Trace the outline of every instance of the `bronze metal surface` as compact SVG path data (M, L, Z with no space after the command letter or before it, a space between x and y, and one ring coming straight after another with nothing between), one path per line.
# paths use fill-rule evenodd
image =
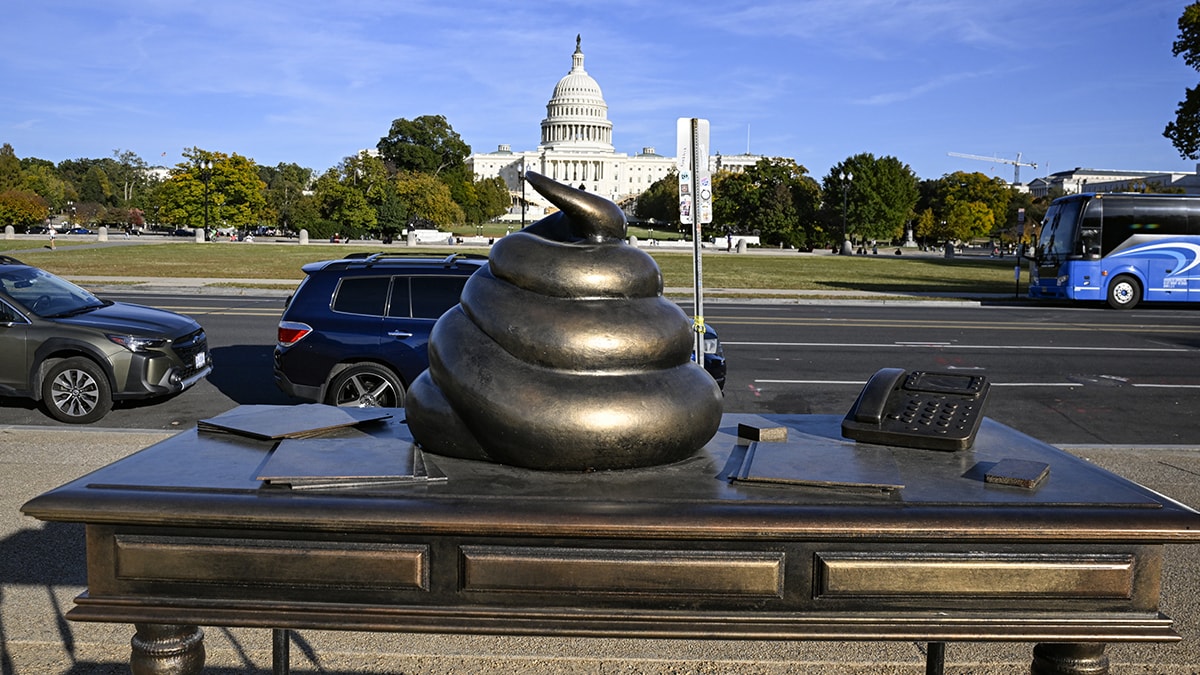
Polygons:
M488 266L469 278L459 304L438 320L429 341L430 368L411 385L406 398L408 422L416 441L428 452L453 457L487 460L524 468L579 472L665 465L689 457L716 433L723 406L720 388L691 357L693 337L690 320L678 306L663 297L661 273L651 256L625 243L625 216L613 202L529 172L526 179L562 210L495 243Z

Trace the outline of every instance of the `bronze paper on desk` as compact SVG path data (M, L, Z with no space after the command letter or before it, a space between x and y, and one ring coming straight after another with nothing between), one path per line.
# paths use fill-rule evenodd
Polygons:
M196 426L199 431L218 433L232 433L258 439L273 440L288 438L310 438L334 429L358 425L362 423L379 421L391 418L391 413L379 408L349 408L318 404L301 404L297 405L245 405L212 418L198 421Z
M446 476L434 465L426 461L424 454L412 443L399 443L394 439L354 438L350 439L286 439L281 441L260 469L257 478L270 485L290 487L294 489L333 489L413 483L435 480L445 480Z
M753 441L747 446L736 447L721 476L733 482L770 484L809 487L882 491L887 492L903 488L896 465L888 449L870 449L847 443L830 442L806 435L796 440L780 443ZM871 455L869 462L863 455L867 453Z

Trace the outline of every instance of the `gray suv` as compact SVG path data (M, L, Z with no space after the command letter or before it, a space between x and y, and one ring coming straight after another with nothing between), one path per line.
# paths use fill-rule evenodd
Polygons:
M0 256L0 396L27 398L42 402L49 414L62 422L83 424L100 420L112 407L114 400L163 397L181 392L207 376L213 369L205 332L195 320L183 315L146 306L103 300L85 290L50 273L7 256Z

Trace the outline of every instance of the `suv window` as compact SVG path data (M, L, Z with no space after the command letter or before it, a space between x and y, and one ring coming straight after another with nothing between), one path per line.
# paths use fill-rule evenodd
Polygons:
M419 318L437 318L459 303L461 294L468 277L462 276L449 277L439 276L415 276L410 278L412 305L412 316Z
M332 309L337 312L366 315L383 316L391 277L354 277L341 279L332 304Z
M386 306L386 316L398 318L421 318L436 319L458 302L467 277L463 276L448 277L440 276L396 276L392 277L360 277L346 278L341 281L332 304L332 309L337 312L374 316L384 316Z

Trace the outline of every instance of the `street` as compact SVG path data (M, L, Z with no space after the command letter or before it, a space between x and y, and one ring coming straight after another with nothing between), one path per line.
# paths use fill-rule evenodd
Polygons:
M1124 313L1100 308L921 303L868 305L845 303L781 304L714 302L707 306L705 319L721 334L729 364L725 404L726 412L843 414L872 373L883 367L979 373L993 384L984 414L1035 437L1054 444L1152 445L1200 445L1200 429L1192 422L1200 391L1200 310L1189 307L1143 308ZM95 428L180 430L240 404L284 404L293 402L276 389L271 378L271 355L277 322L286 293L208 296L104 293L105 297L157 306L192 315L206 327L216 366L208 380L165 402L121 402ZM60 426L30 401L2 398L0 424Z

